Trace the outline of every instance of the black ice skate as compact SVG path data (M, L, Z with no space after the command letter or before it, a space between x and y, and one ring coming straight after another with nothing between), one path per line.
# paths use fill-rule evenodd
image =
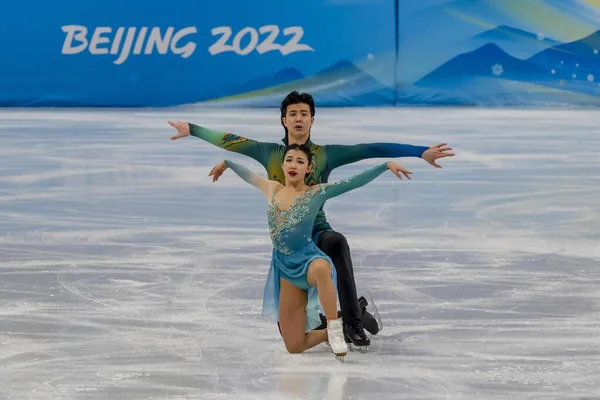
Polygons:
M366 335L363 327L359 320L348 324L344 323L344 332L345 342L349 344L351 343L355 346L360 347L370 346L370 339ZM341 311L338 311L338 318L341 318Z
M350 323L344 324L344 330L345 338L346 342L351 343L355 346L362 347L369 346L371 342L364 331L363 327L359 321L351 321Z

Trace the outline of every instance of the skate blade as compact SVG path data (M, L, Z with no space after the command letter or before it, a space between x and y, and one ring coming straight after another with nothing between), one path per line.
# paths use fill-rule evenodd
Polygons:
M364 296L368 306L371 306L371 313L374 317L376 319L379 329L380 330L376 333L378 334L383 330L384 326L376 304L370 292L368 291L367 291Z
M365 353L369 352L370 348L370 345L364 346L357 346L352 344L350 347L351 351L363 353Z
M344 356L342 356L336 355L336 359L342 363L344 363Z

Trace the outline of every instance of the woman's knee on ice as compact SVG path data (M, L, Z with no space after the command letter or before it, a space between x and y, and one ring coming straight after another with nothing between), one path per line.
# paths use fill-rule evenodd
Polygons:
M291 354L298 354L303 352L304 350L304 342L305 336L303 333L302 336L296 336L292 338L290 337L283 337L284 343L287 351Z

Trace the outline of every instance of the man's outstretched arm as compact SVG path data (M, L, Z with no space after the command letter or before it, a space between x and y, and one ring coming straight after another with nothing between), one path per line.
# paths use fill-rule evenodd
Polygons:
M456 155L451 152L452 148L448 147L446 143L442 143L435 146L428 147L394 143L364 143L366 144L346 145L326 145L327 163L327 168L331 170L344 165L360 161L365 159L376 158L418 157L423 159L434 167L441 168L435 161L441 158L450 157Z
M274 143L270 143L260 142L230 133L214 130L183 121L172 122L168 121L169 124L177 130L177 134L171 137L171 141L188 136L194 136L223 149L245 155L254 159L260 163L266 168L267 164L268 156Z

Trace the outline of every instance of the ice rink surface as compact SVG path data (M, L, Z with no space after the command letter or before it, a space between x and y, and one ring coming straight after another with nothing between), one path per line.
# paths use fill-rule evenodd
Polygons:
M262 292L272 248L267 229L266 202L261 193L229 171L215 184L206 176L213 165L227 157L265 175L256 161L217 148L193 137L170 141L173 130L165 121L180 119L264 141L280 141L283 132L277 110L239 110L184 108L167 110L0 110L0 399L469 399L599 399L600 391L600 114L597 110L381 109L318 109L311 139L319 144L385 141L424 145L448 142L458 153L438 170L417 157L396 160L414 172L412 181L400 180L388 172L367 186L327 202L326 211L332 226L347 236L352 251L359 295L371 292L385 324L367 352L350 352L342 365L323 344L301 355L288 355L273 320L260 316ZM383 160L366 160L333 171L331 181L351 176Z

